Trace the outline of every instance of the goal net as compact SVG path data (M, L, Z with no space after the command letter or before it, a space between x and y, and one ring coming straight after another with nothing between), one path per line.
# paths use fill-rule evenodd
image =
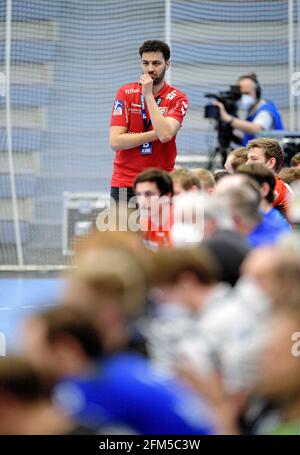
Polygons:
M257 0L165 0L1 0L0 5L0 266L56 266L67 264L69 256L64 254L67 237L84 230L97 207L94 202L95 194L108 195L114 155L108 144L109 120L115 93L120 85L137 80L140 73L138 47L147 39L166 39L171 45L171 67L169 79L172 84L187 93L189 100L189 112L177 140L179 159L193 160L203 167L216 139L203 115L203 108L206 103L205 93L226 90L242 73L255 72L263 88L263 96L272 99L280 109L286 128L290 128L290 109L289 82L291 67L290 44L293 35L293 70L297 71L298 10L294 1L292 36L289 8L291 2L284 0L261 1Z

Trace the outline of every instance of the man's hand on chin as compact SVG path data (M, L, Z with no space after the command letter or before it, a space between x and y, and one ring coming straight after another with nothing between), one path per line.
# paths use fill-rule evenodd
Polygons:
M153 79L147 74L143 74L140 79L140 83L142 86L142 93L145 98L149 97L148 96L153 94Z

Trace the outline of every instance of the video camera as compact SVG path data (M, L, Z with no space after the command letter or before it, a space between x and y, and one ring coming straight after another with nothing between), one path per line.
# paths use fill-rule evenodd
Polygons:
M236 115L238 110L237 102L241 98L242 94L241 94L239 85L231 85L229 91L223 91L218 94L206 93L204 97L215 99L223 104L227 112L231 115ZM204 117L206 118L210 118L214 119L218 121L220 120L220 116L219 107L213 104L209 104L205 106Z
M216 120L216 127L218 139L218 144L209 160L208 169L212 169L215 156L220 153L222 157L222 161L224 166L228 152L230 149L230 144L232 141L240 145L241 140L234 136L231 125L221 120L219 107L213 104L209 104L205 106L204 115L205 118ZM239 85L231 85L229 91L223 91L218 94L206 93L204 97L215 99L223 104L227 112L236 118L238 111L238 101L242 95Z

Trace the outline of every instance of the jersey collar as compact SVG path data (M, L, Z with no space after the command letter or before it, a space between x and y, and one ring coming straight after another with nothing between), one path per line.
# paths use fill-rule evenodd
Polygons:
M168 91L169 87L169 86L165 81L164 84L159 92L154 96L155 98L155 99L159 97L164 97Z

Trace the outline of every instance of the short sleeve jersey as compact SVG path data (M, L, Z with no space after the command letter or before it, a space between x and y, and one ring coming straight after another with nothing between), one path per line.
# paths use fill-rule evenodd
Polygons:
M274 194L275 198L273 203L273 207L280 208L286 216L288 212L289 200L291 196L291 191L286 183L281 180L279 176L275 175L276 182Z
M148 155L142 155L140 146L126 150L117 150L114 163L113 175L111 181L111 187L132 187L134 180L139 173L150 167L156 167L171 173L174 168L177 150L176 149L175 135L169 142L163 144L158 140L152 142L152 154ZM125 84L118 90L112 111L110 126L121 126L126 127L128 133L141 133L145 131L142 117L141 96L141 88L138 82ZM160 112L166 117L171 117L176 119L181 125L188 108L188 100L185 94L165 83L160 92L155 95L156 100L160 99L159 108ZM147 122L149 122L150 118L146 103L145 103ZM153 130L152 124L147 131Z
M140 225L143 238L146 248L152 251L156 251L160 249L165 247L169 248L173 246L172 242L172 238L171 231L174 224L174 210L173 205L171 205L167 215L167 221L161 225L156 225L154 221L150 217L143 219L142 217L140 220Z

